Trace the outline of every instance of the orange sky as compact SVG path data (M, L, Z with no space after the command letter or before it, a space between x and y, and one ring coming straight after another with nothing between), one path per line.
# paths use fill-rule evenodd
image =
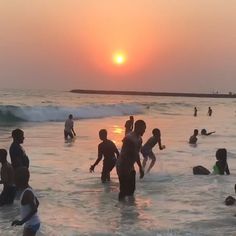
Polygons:
M33 1L3 0L0 4L0 80L2 87L25 88L46 88L69 89L77 88L96 89L130 90L192 92L211 92L216 90L227 92L236 86L235 74L236 48L236 2L232 0L187 0L171 1L161 0L157 1L149 0L116 1L106 0L80 0L76 1L56 0ZM125 52L127 59L125 64L121 66L114 65L112 58L116 50Z

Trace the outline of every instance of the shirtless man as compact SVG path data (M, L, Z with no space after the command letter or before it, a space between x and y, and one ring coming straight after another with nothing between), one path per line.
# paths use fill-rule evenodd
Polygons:
M102 183L109 182L110 180L110 173L114 167L116 163L116 161L119 155L119 152L116 146L111 140L107 139L107 130L103 129L102 128L99 132L99 137L102 141L98 146L98 157L94 164L90 166L90 172L93 172L96 165L102 160L103 156L104 156L102 173L101 175L101 179Z
M135 178L136 174L134 166L135 162L138 165L140 174L140 178L144 178L144 173L140 159L140 155L139 154L142 144L142 137L146 129L146 125L144 121L142 120L137 120L134 127L134 131L126 135L124 139L123 138L123 143L120 155L117 162L117 171L120 185L119 200L120 201L124 200L126 196L133 197L135 190L136 179Z
M126 121L125 126L125 135L126 135L134 130L133 129L134 118L135 117L131 116L130 115L129 120Z
M72 139L75 135L76 137L76 134L73 127L74 125L73 116L71 113L68 118L65 122L64 137L66 140L68 137L68 136Z

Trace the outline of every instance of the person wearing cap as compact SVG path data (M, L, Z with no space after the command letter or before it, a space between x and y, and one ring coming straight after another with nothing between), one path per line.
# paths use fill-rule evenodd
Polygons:
M11 163L14 169L21 167L24 167L29 168L29 159L21 145L24 141L24 132L20 129L16 129L12 131L12 135L13 141L11 145L9 150L11 161Z

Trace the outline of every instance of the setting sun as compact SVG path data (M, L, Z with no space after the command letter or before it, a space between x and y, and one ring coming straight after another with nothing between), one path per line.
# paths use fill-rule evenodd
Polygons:
M115 64L120 65L124 64L126 60L126 58L124 54L122 53L117 53L113 56L113 60Z

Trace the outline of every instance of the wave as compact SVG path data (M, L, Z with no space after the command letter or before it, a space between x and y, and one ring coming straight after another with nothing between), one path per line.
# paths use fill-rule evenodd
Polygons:
M133 103L125 104L121 103L119 104L97 105L90 105L79 107L66 107L47 105L49 106L24 106L0 105L0 122L36 122L59 121L63 121L67 118L69 114L73 114L74 119L84 119L101 118L114 116L133 115L140 114L144 113L144 107L138 104Z

